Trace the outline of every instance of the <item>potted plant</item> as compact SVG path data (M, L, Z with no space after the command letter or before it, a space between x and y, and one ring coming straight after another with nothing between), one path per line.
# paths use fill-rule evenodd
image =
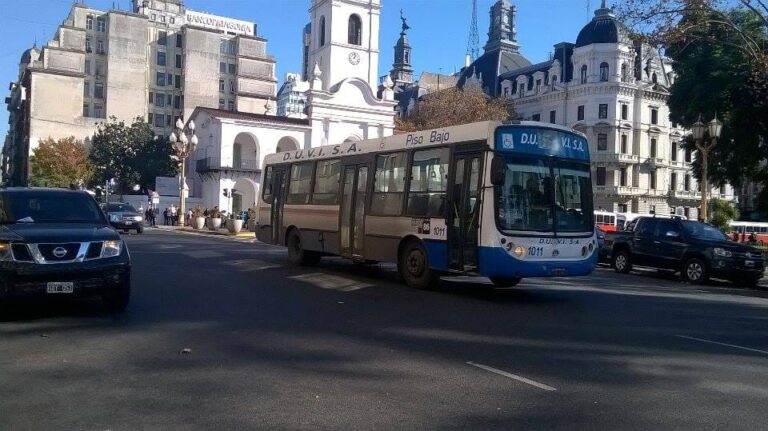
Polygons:
M207 226L209 230L214 231L220 229L222 222L221 216L221 212L216 208L215 208L211 210L210 209L207 221Z
M230 234L238 234L242 229L243 224L243 220L239 218L236 218L234 214L230 214L227 222L226 226Z
M257 212L253 209L248 208L248 218L247 227L248 231L252 232L256 232L257 216Z
M192 217L191 224L194 230L202 230L205 225L206 220L204 216L204 212L202 208L198 206L198 207L194 208L192 212Z

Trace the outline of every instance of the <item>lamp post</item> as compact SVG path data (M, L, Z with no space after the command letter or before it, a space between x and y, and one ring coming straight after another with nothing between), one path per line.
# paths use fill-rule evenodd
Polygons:
M705 224L708 220L708 194L709 190L708 177L708 157L711 150L715 148L718 142L717 141L721 135L723 123L715 117L707 124L703 123L701 119L701 114L698 119L692 126L692 133L696 147L701 155L702 170L701 181L701 201L700 218ZM711 142L707 143L705 139L705 132L708 136Z
M195 126L194 121L191 121L185 126L180 117L175 124L175 131L171 133L169 139L177 156L181 162L181 171L179 189L180 200L178 218L179 226L184 226L185 222L185 197L184 195L186 183L185 171L186 160L195 150L198 143L198 139L195 133Z

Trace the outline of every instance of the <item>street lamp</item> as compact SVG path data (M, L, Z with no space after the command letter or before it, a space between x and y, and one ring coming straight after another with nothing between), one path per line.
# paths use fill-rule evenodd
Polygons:
M180 200L178 222L180 227L185 225L185 199L184 195L186 183L185 170L186 159L195 151L198 143L198 139L195 133L195 126L194 121L191 121L185 126L180 117L175 124L175 132L172 132L169 138L173 148L181 162L181 172L179 190Z
M709 191L708 178L708 157L711 150L715 148L722 131L723 123L719 120L716 115L708 124L703 124L700 114L698 119L692 126L692 135L697 149L701 155L702 170L701 181L701 212L700 217L702 221L706 223L708 219L708 195ZM711 143L705 143L705 133L707 133Z

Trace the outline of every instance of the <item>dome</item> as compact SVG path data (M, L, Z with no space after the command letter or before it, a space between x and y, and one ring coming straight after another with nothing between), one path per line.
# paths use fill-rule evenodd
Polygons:
M20 60L20 64L25 65L26 65L33 61L38 56L39 52L35 47L25 50L23 53Z
M611 9L606 7L602 7L595 12L595 16L580 32L577 38L576 44L576 48L599 43L631 43L628 32L625 26L617 20Z

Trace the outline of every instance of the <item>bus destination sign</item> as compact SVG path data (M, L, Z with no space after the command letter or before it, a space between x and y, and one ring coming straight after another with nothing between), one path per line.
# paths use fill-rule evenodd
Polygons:
M550 129L523 127L500 127L496 133L495 147L497 151L515 153L522 153L560 157L570 159L589 160L589 152L588 143L585 138L579 135Z

